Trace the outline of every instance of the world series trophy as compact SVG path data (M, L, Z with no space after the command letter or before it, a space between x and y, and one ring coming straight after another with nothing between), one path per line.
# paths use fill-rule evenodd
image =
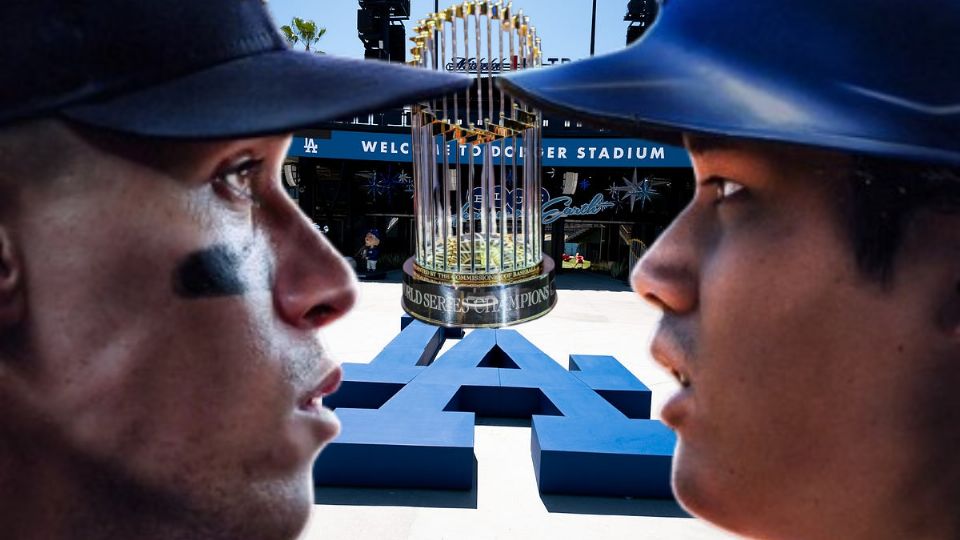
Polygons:
M476 76L475 84L463 92L413 106L412 113L416 253L404 263L403 308L415 318L436 325L461 328L500 327L532 320L549 312L555 304L554 262L542 253L541 204L541 113L494 87L495 73L542 66L540 41L526 16L501 2L469 1L430 15L416 26L411 65L429 69L461 70Z

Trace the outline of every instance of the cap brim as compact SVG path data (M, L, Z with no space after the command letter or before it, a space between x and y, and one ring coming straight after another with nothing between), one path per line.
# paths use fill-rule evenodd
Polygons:
M329 55L282 50L249 56L211 67L146 89L62 109L61 114L68 119L96 127L142 136L185 138L223 138L283 133L364 112L371 112L423 100L467 87L472 83L469 77L379 61L350 59Z
M768 87L765 80L738 79L727 66L718 65L718 59L658 40L655 29L643 41L616 52L558 66L520 72L503 77L499 83L508 93L537 106L619 131L676 144L685 132L776 140L776 135L766 128L772 124L788 130L791 123L806 124L810 111L798 110L795 104L775 96L784 94Z
M593 126L607 128L625 133L637 134L676 144L681 136L675 124L655 115L639 116L629 104L634 100L669 98L673 91L669 87L678 85L676 78L656 76L650 73L642 80L636 80L632 75L636 59L623 50L570 63L533 70L526 70L501 77L497 84L508 93L543 110L586 122ZM663 106L650 109L663 112Z
M681 142L683 133L689 133L789 143L908 159L960 163L960 153L949 147L955 139L956 124L943 121L942 115L934 125L930 116L863 95L864 91L836 80L829 84L808 76L788 62L733 63L737 55L683 41L654 27L642 40L620 51L558 66L519 72L501 78L498 84L509 93L530 104L596 125L642 137L675 144Z

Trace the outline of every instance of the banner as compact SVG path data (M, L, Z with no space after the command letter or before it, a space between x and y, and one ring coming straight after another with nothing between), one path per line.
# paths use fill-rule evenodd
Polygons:
M542 146L542 162L544 166L587 167L691 167L685 148L662 144L642 139L614 138L544 138ZM289 152L289 156L358 160L412 162L412 135L408 134L343 131L331 131L327 137L294 137ZM458 146L456 142L451 142L445 148L449 163L453 164L459 154L461 165L468 162L469 154L473 154L473 163L479 165L483 163L483 147ZM491 151L494 164L499 164L501 156L512 157L516 152L522 161L522 144L513 145L513 139L505 139L502 145L492 145ZM444 148L439 143L435 146L438 162L442 162Z

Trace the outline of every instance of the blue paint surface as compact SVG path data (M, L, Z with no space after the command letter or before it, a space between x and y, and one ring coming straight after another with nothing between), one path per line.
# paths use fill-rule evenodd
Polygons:
M317 458L313 476L318 485L456 489L473 488L475 415L531 419L531 455L541 493L613 496L671 497L669 482L675 435L659 421L649 420L651 391L611 356L570 355L570 370L564 369L514 330L475 330L441 357L433 360L447 336L444 329L413 321L369 364L344 364L345 379L340 391L325 400L326 405L335 407L343 425L342 434Z

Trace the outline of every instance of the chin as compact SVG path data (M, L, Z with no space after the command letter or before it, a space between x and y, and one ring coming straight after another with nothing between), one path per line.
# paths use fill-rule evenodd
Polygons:
M675 462L672 474L672 488L675 496L679 504L688 512L698 517L712 521L709 517L710 496L703 493L702 487L696 479L694 475L690 473L689 469Z
M308 480L287 482L278 485L264 486L249 486L249 495L243 503L234 507L233 520L236 525L235 530L239 533L233 538L253 538L267 540L296 540L305 528L310 517L313 500L313 491Z
M272 529L275 535L263 538L275 538L279 540L294 540L298 538L305 528L311 515L313 500L313 489L305 482L305 487L269 503L263 508L256 510L257 514L269 514L263 517L272 520Z
M721 468L696 464L677 447L672 474L672 488L678 502L687 512L716 526L742 536L751 536L752 529L750 520L758 517L758 509L748 509L744 512L740 511L743 502L737 495L737 489L731 486L724 487L718 480Z
M279 513L276 517L277 521L271 524L270 530L272 531L270 535L266 535L258 536L258 538L282 540L296 540L305 529L310 516L310 502L296 505L296 508L288 508L288 511Z

